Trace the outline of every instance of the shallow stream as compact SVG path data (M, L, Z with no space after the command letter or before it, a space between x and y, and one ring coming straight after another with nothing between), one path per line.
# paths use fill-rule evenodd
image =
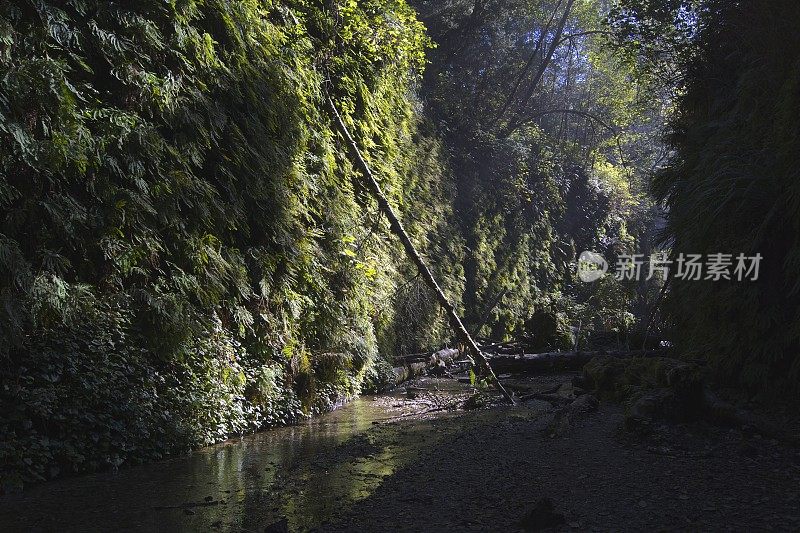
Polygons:
M269 526L284 521L290 531L309 530L322 524L338 510L369 496L384 478L411 461L422 448L432 443L438 433L431 426L437 418L459 416L464 412L451 410L470 394L469 387L451 380L425 378L388 395L360 397L335 411L294 426L273 429L195 451L192 455L123 470L57 480L30 488L23 493L0 498L0 531L85 531L89 530L206 531L262 531ZM373 433L383 432L378 440Z

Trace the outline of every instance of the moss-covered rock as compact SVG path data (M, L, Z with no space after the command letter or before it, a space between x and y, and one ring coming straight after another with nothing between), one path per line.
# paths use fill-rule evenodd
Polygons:
M582 386L593 391L601 398L624 403L632 416L664 418L675 421L683 421L693 419L704 411L704 381L702 369L693 364L665 357L621 358L597 356L584 367L580 381Z

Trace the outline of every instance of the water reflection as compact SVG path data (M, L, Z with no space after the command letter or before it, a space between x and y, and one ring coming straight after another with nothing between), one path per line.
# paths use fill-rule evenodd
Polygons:
M428 439L430 420L398 419L403 400L397 397L361 398L336 411L296 426L276 429L200 450L189 456L113 473L98 474L51 482L0 500L0 530L72 531L101 530L126 531L183 531L214 530L263 531L265 526L285 517L291 531L307 530L319 525L339 510L370 495L386 477L411 460ZM403 439L394 439L393 434L403 434ZM435 416L448 416L444 411Z

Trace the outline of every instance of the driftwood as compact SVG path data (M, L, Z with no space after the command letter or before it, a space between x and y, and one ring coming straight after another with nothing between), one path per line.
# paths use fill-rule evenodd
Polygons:
M432 354L416 354L396 359L395 364L401 363L400 365L393 368L394 378L394 384L398 385L403 382L423 374L426 370L440 366L440 361L446 364L452 363L454 359L460 352L456 349L444 349Z
M427 362L433 359L441 360L449 365L460 352L454 348L446 348L432 353L430 352L410 354L403 356L399 356L394 358L395 365L404 365L417 362Z
M508 402L514 403L514 398L505 389L495 375L486 358L464 326L454 307L447 298L422 257L418 253L402 223L392 207L367 163L362 156L361 152L342 119L331 98L326 96L326 102L335 127L344 139L351 159L356 168L361 172L366 187L371 193L377 202L380 210L389 221L392 232L399 238L407 255L415 265L428 286L434 293L440 306L445 310L451 326L460 342L467 347L467 355L492 381Z
M595 357L613 357L617 358L636 357L656 357L665 355L664 350L637 350L635 351L602 351L552 352L535 354L515 355L494 355L489 358L489 363L496 372L546 372L555 371L578 370Z
M501 342L488 342L482 345L483 351L489 354L517 355L521 355L525 353L533 353L534 347L533 341L527 340L523 338L523 339Z

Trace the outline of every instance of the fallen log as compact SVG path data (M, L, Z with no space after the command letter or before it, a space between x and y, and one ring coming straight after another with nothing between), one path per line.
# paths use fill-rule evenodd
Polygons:
M430 352L410 354L402 356L398 356L394 358L394 363L398 366L402 366L410 363L419 362L428 362L433 358L444 361L446 364L450 364L455 356L460 353L458 349L452 348L446 348L432 353Z
M533 343L519 339L510 341L488 343L482 346L482 350L490 354L513 355L520 355L526 352L531 353L535 349Z
M526 346L499 346L489 352L490 354L507 355L519 355L524 354Z
M460 353L459 350L449 348L425 355L420 361L420 353L405 357L413 357L413 359L399 358L402 364L393 368L394 378L394 386L398 385L408 380L423 374L426 370L444 365L451 364L456 356Z
M545 372L579 370L594 357L612 357L616 358L639 357L655 357L664 356L666 352L662 350L635 350L633 351L599 351L551 352L535 354L515 355L494 355L489 357L489 364L496 373L523 372Z

